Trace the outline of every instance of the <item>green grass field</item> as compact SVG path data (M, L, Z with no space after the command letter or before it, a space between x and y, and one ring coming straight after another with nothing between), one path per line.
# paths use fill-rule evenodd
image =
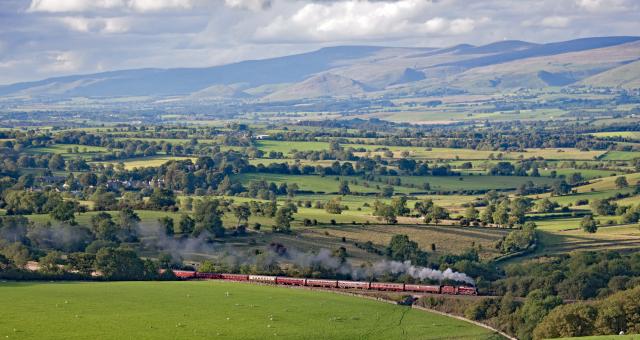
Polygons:
M581 151L577 149L569 148L527 149L526 152L508 152L477 150L467 149L445 148L423 148L411 146L395 146L373 145L345 144L344 147L364 148L370 151L380 148L387 148L394 152L394 158L402 158L401 153L404 151L408 152L411 158L422 159L451 159L474 160L487 160L492 155L497 158L500 153L503 159L507 160L511 160L523 158L541 157L548 160L593 160L594 158L604 154L604 151ZM382 152L372 152L375 154L382 154ZM365 153L354 153L357 155L361 155Z
M194 163L198 159L195 157L189 157L167 156L153 156L151 157L133 158L120 161L102 162L100 163L107 164L111 164L116 165L123 162L125 170L130 170L136 168L154 167L158 167L162 165L171 160L184 160L191 159Z
M605 132L591 133L591 135L598 137L620 137L634 139L640 139L640 132L638 131L616 131L612 132Z
M94 146L89 146L73 144L56 144L51 146L45 147L40 147L28 149L27 148L26 152L31 153L48 153L59 154L66 158L82 158L87 159L94 155L99 154L106 153L110 153L109 149L104 147ZM68 151L72 150L76 147L78 148L78 153Z
M414 184L419 186L415 191L421 191L420 187L426 182L429 183L432 190L479 190L502 189L514 189L523 184L530 181L538 185L553 184L553 179L542 177L499 176L473 175L475 176L394 176L400 178L402 184ZM392 179L395 177L388 177Z
M201 281L197 282L122 282L98 283L0 283L0 300L4 308L0 308L0 337L11 339L169 339L187 338L208 339L214 338L229 339L442 339L499 339L491 331L460 320L390 304L324 292L226 282Z
M293 150L302 151L312 151L329 150L329 143L325 142L284 141L266 140L261 140L256 143L258 148L268 153L268 152L273 151L278 152L282 152L286 154Z
M621 160L619 161L628 160L633 160L639 158L640 158L640 152L615 151L609 151L601 158L604 160Z
M539 234L540 247L536 250L535 254L543 254L548 255L569 253L575 251L589 251L622 250L637 249L640 245L640 229L637 225L628 225L600 226L597 232L593 234L585 232L579 228L579 220L575 219L567 219L564 223L560 221L556 221L556 223L540 223L539 225L541 230ZM605 221L606 217L601 219Z
M552 171L556 171L556 175L562 175L569 176L575 173L579 173L586 179L593 179L595 178L611 176L616 174L620 174L620 172L610 170L590 169L585 169L563 168L559 168L557 169L551 169L545 170L543 169L539 170L541 176L549 176Z
M291 184L296 183L300 190L319 192L337 192L340 184L340 180L336 180L336 176L330 176L324 177L312 175L286 175L262 173L248 173L235 176L233 178L239 180L245 187L250 181L266 180L268 183L273 182L277 184L284 183ZM380 189L376 189L376 184L380 183L371 182L369 188L362 185L356 185L349 183L350 190L353 192L368 193L375 193L380 192ZM398 191L403 191L407 192L412 191L407 188L396 187ZM353 178L342 177L350 180L357 179ZM357 178L361 184L363 181ZM382 188L384 185L380 185Z

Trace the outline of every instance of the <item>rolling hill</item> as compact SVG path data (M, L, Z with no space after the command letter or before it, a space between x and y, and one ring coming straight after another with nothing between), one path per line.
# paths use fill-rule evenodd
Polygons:
M596 37L541 44L518 41L503 41L481 46L465 44L442 48L409 48L366 46L346 46L330 47L307 53L260 60L252 60L205 68L146 69L126 70L52 78L39 81L0 86L0 98L19 98L23 99L50 98L146 96L154 97L173 96L183 100L239 100L284 101L328 97L392 95L398 93L422 92L445 87L454 88L465 93L488 93L511 89L577 85L640 87L640 37Z

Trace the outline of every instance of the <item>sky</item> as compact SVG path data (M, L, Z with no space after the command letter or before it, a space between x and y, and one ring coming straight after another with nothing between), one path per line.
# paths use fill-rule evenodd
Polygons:
M535 42L552 42L592 36L640 35L640 1L634 0L411 0L0 0L0 85L57 76L137 68L205 67L250 59L260 59L309 51L328 46L345 45L366 45L432 47L446 47L461 43L479 45L507 39L514 39Z

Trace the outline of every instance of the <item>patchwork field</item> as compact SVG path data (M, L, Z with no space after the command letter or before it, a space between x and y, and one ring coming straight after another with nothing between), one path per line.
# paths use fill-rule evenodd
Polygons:
M108 153L112 152L108 148L96 146L90 146L70 144L56 144L51 146L45 147L38 147L25 150L29 153L48 153L59 154L66 158L83 158L87 159L94 155L99 154ZM77 148L77 152L73 151Z
M550 178L540 177L499 176L473 175L475 176L394 176L400 178L403 184L413 184L421 187L425 182L429 184L432 190L480 190L503 189L514 189L523 184L530 181L537 185L552 184L554 180Z
M201 281L197 282L128 282L92 283L0 283L2 305L12 307L0 309L0 336L4 338L31 339L168 339L185 338L208 339L212 338L231 339L442 339L445 334L446 338L467 339L500 339L488 330L460 320L390 304L324 292L224 282Z
M195 162L197 158L193 157L162 156L151 156L153 157L136 158L132 158L121 161L105 162L100 163L107 164L111 164L116 165L120 163L124 164L124 169L129 170L136 168L154 167L158 167L162 165L171 160L175 160L177 161L190 159Z
M542 231L539 233L541 246L537 249L536 254L543 254L548 255L565 253L569 253L575 251L627 250L640 248L640 228L636 225L601 226L595 234L586 233L579 228L579 220L572 219L563 226L557 226L541 225Z
M618 137L634 139L640 139L640 131L616 131L612 132L603 132L593 133L591 134L597 137Z

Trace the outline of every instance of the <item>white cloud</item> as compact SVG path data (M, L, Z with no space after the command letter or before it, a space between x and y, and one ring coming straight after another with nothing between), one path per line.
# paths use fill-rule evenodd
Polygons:
M412 20L424 10L429 3L423 0L402 0L393 2L389 1L372 2L368 1L349 0L329 3L310 3L305 5L290 16L280 16L264 27L258 29L256 36L260 39L278 39L282 37L290 37L320 41L348 39L362 37L372 38L396 35L407 30Z
M451 20L440 17L435 17L424 22L419 29L421 32L437 34L451 34L456 35L468 33L472 31L478 23L484 23L490 20L487 18L483 18L476 20L469 18L460 18Z
M59 20L69 28L75 31L82 32L89 32L91 24L90 20L82 17L64 17Z
M450 26L450 30L452 34L462 34L471 32L474 29L476 22L475 20L468 18L464 18L460 19L456 19L451 21Z
M592 12L605 12L620 11L637 9L637 0L576 0L577 6L585 10Z
M156 11L168 9L189 9L193 7L191 0L128 0L128 6L133 9L140 12Z
M272 1L270 0L224 0L226 6L233 8L237 8L246 9L253 11L257 11L266 9L271 7Z
M107 33L124 33L130 30L130 24L128 20L124 18L108 18L104 20L104 25L100 32Z
M117 33L124 33L130 30L130 21L123 17L97 18L73 17L63 17L59 19L65 26L74 31L86 33L91 32L96 32L112 34Z
M79 12L97 9L109 9L123 7L125 2L121 0L32 0L28 10L32 12Z
M77 12L82 12L104 10L131 10L139 12L145 12L175 9L189 9L193 7L192 0L32 0L28 10L30 12L50 12L54 13Z
M430 33L440 33L444 31L447 27L448 23L446 19L440 17L436 17L428 20L423 24L423 28L425 32Z
M561 16L552 16L544 18L540 21L539 25L543 27L554 28L563 28L567 27L570 23L570 18Z

